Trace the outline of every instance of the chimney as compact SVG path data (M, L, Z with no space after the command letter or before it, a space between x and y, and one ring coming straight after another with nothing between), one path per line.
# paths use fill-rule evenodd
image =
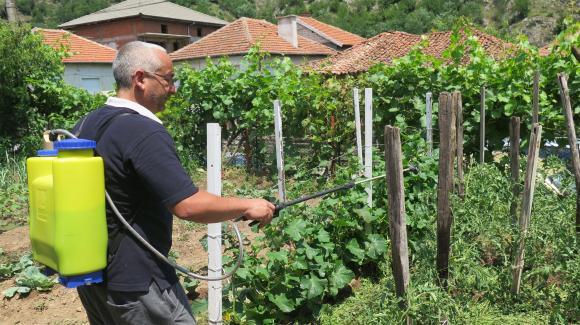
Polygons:
M297 20L297 16L293 15L288 15L290 16L278 17L278 35L291 44L294 48L298 48L298 43Z

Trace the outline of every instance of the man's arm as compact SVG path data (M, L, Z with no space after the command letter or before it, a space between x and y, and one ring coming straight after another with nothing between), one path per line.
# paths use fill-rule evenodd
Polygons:
M199 190L198 192L181 201L169 209L176 216L183 219L206 224L211 223L215 223L229 220L243 215L250 220L257 220L262 225L268 224L271 220L276 206L264 199L246 199L231 197L220 197L203 190Z

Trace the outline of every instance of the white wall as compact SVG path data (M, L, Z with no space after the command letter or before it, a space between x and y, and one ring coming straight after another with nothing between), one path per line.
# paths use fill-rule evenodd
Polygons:
M85 89L92 93L114 90L114 86L115 82L112 71L112 63L65 63L64 79L68 84Z

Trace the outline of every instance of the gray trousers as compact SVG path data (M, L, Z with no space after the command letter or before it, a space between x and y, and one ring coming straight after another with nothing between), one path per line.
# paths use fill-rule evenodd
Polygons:
M126 325L143 324L166 325L173 324L188 325L196 323L185 293L179 282L165 290L161 290L153 280L148 292L126 292L110 291L101 285L79 286L77 291L84 307L91 325L102 325L121 324Z

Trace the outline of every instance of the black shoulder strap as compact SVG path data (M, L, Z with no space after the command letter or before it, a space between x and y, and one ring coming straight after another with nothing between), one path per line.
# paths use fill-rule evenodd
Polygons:
M123 225L119 224L117 228L109 234L109 238L107 259L107 263L110 263L115 255L120 245L122 240L125 236L126 232ZM135 114L133 113L120 113L122 114L117 114L107 120L98 130L94 140L98 143L101 138L105 132L114 121L124 116ZM129 224L132 224L135 217L137 211L134 211L131 215L129 219L125 218ZM82 129L82 123L81 126ZM80 134L80 128L79 131Z
M122 114L117 114L107 120L100 128L97 132L96 136L95 137L95 141L98 142L101 138L105 132L113 122L121 117L135 114L133 113L120 113ZM82 125L81 123L81 127L82 129ZM79 132L80 134L80 130L79 128ZM84 120L83 123L84 125Z

